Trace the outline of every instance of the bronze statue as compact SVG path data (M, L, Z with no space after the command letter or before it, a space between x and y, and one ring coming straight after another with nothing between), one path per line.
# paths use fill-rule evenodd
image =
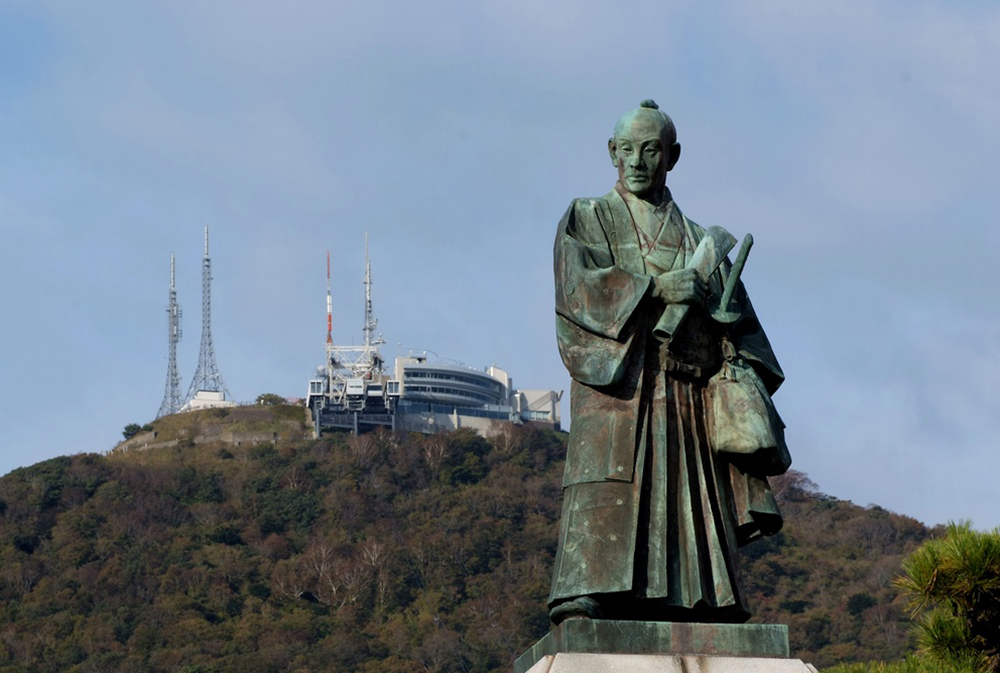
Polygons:
M687 219L674 202L665 180L681 154L673 123L651 100L620 118L607 145L619 179L604 197L574 200L559 224L554 253L558 346L571 376L571 424L564 478L563 511L549 607L554 624L570 617L659 621L743 622L750 617L739 587L737 547L749 541L778 531L783 523L766 476L783 473L790 465L781 422L769 399L784 377L739 278L751 240L746 242L735 266L725 257L736 241L723 228L704 229Z

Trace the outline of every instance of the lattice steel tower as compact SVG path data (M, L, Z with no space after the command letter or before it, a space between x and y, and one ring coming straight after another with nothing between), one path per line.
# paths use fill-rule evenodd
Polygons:
M190 401L198 391L208 391L221 392L226 400L231 398L220 373L215 359L211 333L211 264L209 254L209 231L206 225L205 230L205 254L203 262L203 283L202 330L199 360L197 368L188 391L187 400Z
M164 397L156 417L157 418L178 412L183 403L180 391L180 384L181 378L177 370L176 355L176 347L182 335L181 324L181 309L176 300L175 277L175 257L171 253L170 274L170 285L167 310L168 318L168 370Z

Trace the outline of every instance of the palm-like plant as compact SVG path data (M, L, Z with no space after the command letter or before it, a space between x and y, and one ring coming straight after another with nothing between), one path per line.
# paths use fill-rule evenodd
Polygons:
M902 566L904 574L896 580L896 585L909 596L912 615L919 618L916 624L918 642L922 651L961 668L987 672L1000 672L1000 528L986 533L973 530L970 522L949 523L945 536L927 542L905 559Z

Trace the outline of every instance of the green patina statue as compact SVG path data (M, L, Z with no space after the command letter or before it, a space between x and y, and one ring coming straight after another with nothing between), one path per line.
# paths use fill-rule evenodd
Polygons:
M703 229L682 215L665 183L680 154L674 123L650 100L620 118L607 145L619 178L614 189L603 197L574 200L559 224L554 253L558 346L571 378L571 426L564 477L564 504L549 607L554 624L569 618L742 623L750 616L738 580L738 546L778 531L783 523L766 477L783 473L790 464L781 422L769 399L784 377L739 278L751 241L749 235L734 265L726 256L736 241L722 228Z

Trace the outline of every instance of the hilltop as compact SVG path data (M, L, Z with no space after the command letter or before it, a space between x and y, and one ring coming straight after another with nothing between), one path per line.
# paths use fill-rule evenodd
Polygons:
M0 663L0 671L32 673L99 671L341 671L345 673L508 672L512 660L548 629L544 606L555 548L565 434L515 426L488 441L469 430L431 436L378 433L357 437L336 434L310 441L292 431L292 407L270 418L242 419L257 426L230 430L267 433L274 441L237 441L225 433L217 410L169 418L153 425L162 447L60 457L0 477ZM821 666L841 661L896 658L910 648L904 615L891 583L902 555L930 536L926 526L876 507L863 508L821 493L803 474L792 473L774 482L787 520L783 533L745 548L744 572L758 621L789 623L793 655Z
M112 452L123 452L139 450L192 447L200 444L217 443L238 445L267 443L278 444L310 438L312 434L311 416L308 410L301 406L282 404L259 405L212 408L165 416L154 421L143 430L116 445Z

